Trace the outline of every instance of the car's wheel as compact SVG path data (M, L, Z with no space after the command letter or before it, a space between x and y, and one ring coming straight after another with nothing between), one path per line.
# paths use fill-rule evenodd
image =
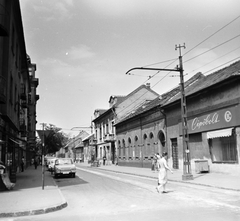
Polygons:
M72 173L72 178L75 178L75 173Z
M57 175L54 171L54 178L57 178Z

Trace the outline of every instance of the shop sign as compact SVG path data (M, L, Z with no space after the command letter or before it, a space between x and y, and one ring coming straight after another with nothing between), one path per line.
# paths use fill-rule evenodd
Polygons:
M240 125L240 123L237 117L237 110L240 108L237 106L219 110L203 115L188 120L188 134L218 129L235 126ZM182 133L181 129L182 127L181 122L180 124L180 133Z

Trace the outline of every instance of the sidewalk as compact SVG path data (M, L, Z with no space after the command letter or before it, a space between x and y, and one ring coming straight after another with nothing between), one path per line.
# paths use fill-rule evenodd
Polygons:
M53 178L49 172L45 170L45 178L44 189L42 189L42 167L38 167L36 171L32 165L31 167L29 167L22 173L17 173L17 183L13 190L0 192L0 220L4 217L12 217L34 215L56 211L66 207L67 203L63 197ZM240 190L240 176L235 176L218 173L205 173L197 174L193 173L193 180L185 181L182 180L182 171L176 169L173 174L169 173L169 182L178 182L184 185L198 185L239 192ZM76 166L81 168L92 170L102 170L111 171L117 173L123 173L157 179L158 173L150 171L150 168L141 168L110 165L95 167L91 167L90 164L84 163L77 163Z
M56 211L66 207L67 203L63 197L61 191L60 191L51 175L48 171L45 170L44 189L42 189L43 185L42 178L42 168L40 165L35 171L34 166L30 166L23 172L17 174L17 181L15 186L13 190L5 191L0 191L0 219L4 217L14 217L21 216L34 215L46 213Z
M173 174L172 175L169 171L168 176L168 180L171 182L178 182L187 185L198 185L227 190L236 191L240 191L240 174L239 176L235 176L228 174L209 172L211 173L202 173L196 174L193 170L192 174L193 176L193 180L182 181L182 177L183 173L181 170L173 170ZM105 166L101 165L100 167L92 167L97 169L102 170L112 171L118 173L124 173L134 175L142 176L150 178L157 179L158 175L157 171L156 173L152 172L150 168L142 168L130 167L111 165L107 165ZM75 164L80 167L90 168L90 164L84 163Z

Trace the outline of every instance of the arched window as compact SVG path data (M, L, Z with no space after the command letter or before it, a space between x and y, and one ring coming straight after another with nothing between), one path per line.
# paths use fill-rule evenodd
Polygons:
M152 139L154 138L154 137L153 133L151 132L149 136L151 140Z
M123 156L124 158L126 154L125 147L126 147L125 144L125 140L123 138L122 143L123 152Z
M135 137L135 142L139 141L138 140L138 137L136 135Z
M163 147L165 147L165 145L166 141L164 132L161 130L160 129L158 136L159 139Z
M144 133L143 139L146 140L147 139L147 135L145 134Z
M118 142L118 157L121 157L121 143L119 139Z
M128 140L129 146L131 143L131 138L129 136Z

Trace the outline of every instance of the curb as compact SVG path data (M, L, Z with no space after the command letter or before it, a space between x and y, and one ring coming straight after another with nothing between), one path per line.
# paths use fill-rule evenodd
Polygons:
M184 184L190 185L201 186L214 188L219 189L228 190L233 191L240 192L240 189L236 189L223 187L215 186L207 184L194 183L190 182L177 180L169 179L168 180L168 181L173 182ZM116 173L132 175L140 177L144 177L152 179L157 179L151 176L143 175L132 173L117 171L110 170L106 169L102 169L98 167L96 169L100 170L105 171Z
M68 205L68 204L62 194L62 193L57 186L57 185L54 179L53 178L54 184L57 188L63 202L58 205L54 206L50 206L46 208L31 210L24 211L20 212L16 212L0 213L0 218L18 217L24 216L39 215L48 213L58 211L67 207Z
M20 212L1 213L0 216L0 218L13 217L28 216L33 215L37 215L53 212L60 210L64 208L68 205L66 201L65 203L63 203L57 206L54 206L46 208L33 210L26 211Z

